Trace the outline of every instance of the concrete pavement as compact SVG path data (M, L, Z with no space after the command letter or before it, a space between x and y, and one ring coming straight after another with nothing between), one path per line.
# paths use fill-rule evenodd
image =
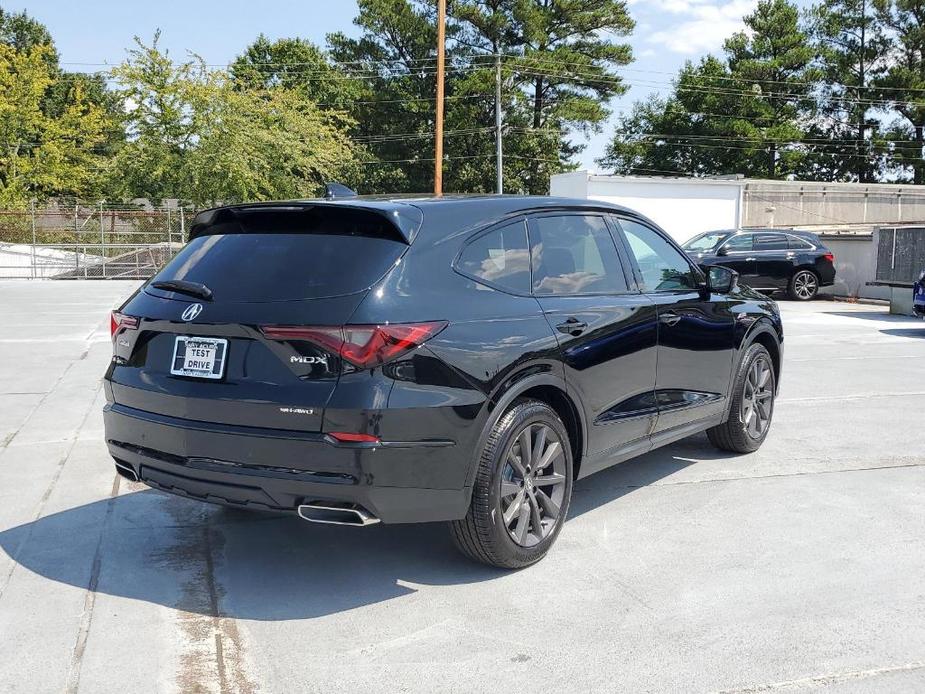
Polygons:
M771 433L762 449L748 456L727 456L697 436L577 483L569 522L547 560L522 572L504 573L469 563L455 553L442 526L376 526L360 529L314 526L295 519L226 510L154 492L116 477L103 443L100 379L109 358L108 311L134 290L135 283L103 282L0 282L0 692L285 692L485 692L503 690L594 691L924 691L925 685L925 439L920 403L925 399L925 322L886 315L880 307L782 302L786 334L784 381Z

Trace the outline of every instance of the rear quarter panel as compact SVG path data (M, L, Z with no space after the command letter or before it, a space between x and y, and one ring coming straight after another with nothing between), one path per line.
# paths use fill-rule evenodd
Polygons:
M378 417L383 439L389 437L391 428L419 436L435 435L435 428L458 443L456 447L470 459L482 432L493 411L493 404L524 380L542 374L565 387L557 340L534 297L519 296L482 285L456 272L452 265L462 245L478 229L463 226L459 231L431 241L423 230L409 252L385 279L372 290L350 319L352 323L447 321L446 328L407 358L373 371L383 382L379 402L368 402L368 417ZM336 424L341 405L346 413L352 405L350 378L344 375L326 411L327 427ZM428 218L425 224L445 224L450 228L459 227L458 221Z

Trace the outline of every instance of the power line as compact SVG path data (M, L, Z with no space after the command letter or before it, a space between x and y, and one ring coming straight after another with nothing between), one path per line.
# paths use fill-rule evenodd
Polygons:
M434 163L435 157L414 157L414 158L383 160L375 160L357 162L364 165L369 165L399 163ZM495 152L475 155L458 155L444 156L442 161L482 159L495 157ZM505 159L525 160L550 163L563 164L561 160L505 154Z
M711 140L761 142L769 143L808 144L819 143L829 145L842 145L862 143L869 144L870 140L823 138L803 138L792 140L777 139L773 137L751 137L734 135L716 134L657 133L640 133L638 137L657 138L704 139ZM892 144L920 144L915 140L896 140L890 139L882 142Z
M730 151L728 150L747 151L764 154L771 144L781 146L800 143L774 142L768 142L766 147L757 146L753 147L730 144L717 145L700 143L659 141L655 140L639 140L622 144L660 147L691 148ZM871 156L835 151L827 151L814 148L806 150L778 149L780 153L811 154L834 156L845 158L871 160Z
M222 69L241 68L282 68L287 73L318 74L328 77L339 69L352 78L380 78L379 70L405 69L413 73L420 69L435 71L436 56L422 58L340 61L329 61L319 66L319 61L246 61L240 64L236 61L229 63L201 63L205 67ZM613 75L589 73L590 69L606 70L608 66L595 63L593 59L586 61L567 61L507 53L495 54L457 55L452 58L469 64L448 69L461 70L490 69L497 55L507 64L518 64L548 77L572 77L588 79L620 79ZM817 88L821 83L796 80L778 80L727 75L708 75L701 78L747 84L784 85L790 87L801 86ZM122 65L124 61L115 62L59 61L58 65L68 65L112 68ZM681 73L619 66L620 71L649 75L680 76ZM865 87L869 90L893 91L905 93L925 93L925 88L883 86ZM578 67L582 69L565 72L548 70L542 72L536 68L549 65ZM856 89L860 85L827 81L825 85ZM648 80L656 85L671 86L671 83ZM105 75L109 70L81 73ZM696 79L702 76L687 74ZM419 68L408 67L415 65L423 66Z
M681 92L695 92L733 96L743 96L761 99L788 99L798 101L822 101L819 94L779 91L770 93L701 84L685 84L651 80L626 80L618 75L583 72L579 70L564 71L558 70L538 70L528 65L517 70L520 74L551 79L578 81L586 83L590 86L597 83L613 86L642 86L652 88L671 88ZM333 68L347 63L333 63L331 68L304 70L291 69L299 63L278 64L284 68L284 75L298 78L300 82L328 81L335 80L371 81L434 76L437 70L433 65L398 73L386 74L371 68L365 70L339 71ZM690 77L702 80L722 80L744 84L781 84L792 88L801 86L818 87L818 84L806 82L752 79L718 75ZM925 101L921 102L903 99L879 98L856 98L842 95L837 98L839 102L885 108L894 103L903 103L915 106L925 106ZM84 79L88 76L101 76L113 81L118 81L110 69L98 72L66 73L53 79ZM461 74L490 70L491 64L473 62L468 65L447 68L448 73ZM925 93L925 88L869 87L867 91L890 90L901 92ZM548 61L554 65L578 65L587 69L595 65L562 61ZM539 63L537 59L527 59L515 56L507 63ZM650 71L625 68L625 70L647 74L671 74L660 71ZM394 65L397 61L380 61L384 65ZM853 86L840 83L826 83L832 85L848 87ZM488 58L492 56L475 56L472 60ZM421 61L431 61L435 59L428 58Z

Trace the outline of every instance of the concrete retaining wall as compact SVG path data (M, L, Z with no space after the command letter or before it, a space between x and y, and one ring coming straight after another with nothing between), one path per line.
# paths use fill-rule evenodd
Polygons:
M875 230L872 235L820 235L823 241L836 257L836 284L822 289L820 293L824 295L890 300L890 291L888 287L877 287L867 286L867 282L875 280L876 275L877 247L877 236L879 231Z
M837 183L831 184L790 181L782 182L774 181L744 180L742 226L757 227L765 226L872 225L907 224L925 220L925 187L909 185Z

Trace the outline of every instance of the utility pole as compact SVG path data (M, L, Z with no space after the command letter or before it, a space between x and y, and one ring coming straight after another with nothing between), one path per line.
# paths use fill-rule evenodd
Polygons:
M435 165L434 194L438 196L442 195L443 189L443 135L444 101L445 46L446 0L438 0L437 33L437 73L436 98Z
M496 52L495 59L495 118L496 140L496 194L503 194L503 165L502 142L501 81L501 64L500 53Z

